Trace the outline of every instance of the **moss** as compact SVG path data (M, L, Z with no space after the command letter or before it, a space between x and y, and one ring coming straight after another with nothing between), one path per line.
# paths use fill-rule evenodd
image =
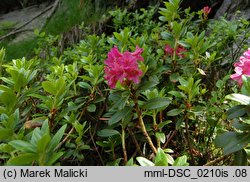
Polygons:
M34 47L36 47L37 43L37 39L35 38L31 39L29 39L13 44L9 44L6 42L1 42L0 44L0 48L3 47L7 48L6 49L6 56L5 60L8 61L12 61L10 60L24 57L30 58L34 55L33 50L34 52Z

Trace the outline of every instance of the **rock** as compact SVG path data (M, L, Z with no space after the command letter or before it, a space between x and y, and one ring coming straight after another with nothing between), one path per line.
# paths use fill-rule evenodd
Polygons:
M43 3L43 4L31 6L26 8L13 11L3 15L1 16L0 14L0 24L6 22L10 22L16 25L12 28L14 29L20 26L26 22L27 22L46 9L48 5L48 3ZM49 11L46 11L38 17L33 20L29 23L23 27L22 26L21 30L26 30L16 35L15 39L10 42L10 43L14 43L30 38L34 36L34 31L36 28L40 30L42 27L42 26L48 15Z
M220 17L225 15L226 12L227 14L227 19L232 20L235 16L235 12L239 10L241 12L240 15L248 20L250 20L250 0L224 0L221 6L217 12L215 16L216 20L217 19Z

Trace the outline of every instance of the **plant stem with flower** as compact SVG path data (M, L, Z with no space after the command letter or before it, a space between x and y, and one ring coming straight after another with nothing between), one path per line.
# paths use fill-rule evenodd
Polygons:
M122 86L130 91L131 98L133 99L135 109L138 117L138 121L143 134L144 135L152 150L156 155L157 151L157 150L152 141L147 131L143 120L142 111L139 107L138 102L138 97L133 87L134 84L138 84L140 81L140 76L142 76L143 72L139 69L137 60L138 61L142 61L145 59L140 55L143 51L143 49L136 46L136 50L133 52L126 51L123 53L119 52L118 48L114 47L108 54L108 58L104 61L106 65L104 69L105 74L104 78L108 81L108 84L112 90L113 89L115 88L118 81L120 82ZM125 129L123 126L122 131L122 143L124 156L124 160L126 163L127 159L127 156L125 144Z

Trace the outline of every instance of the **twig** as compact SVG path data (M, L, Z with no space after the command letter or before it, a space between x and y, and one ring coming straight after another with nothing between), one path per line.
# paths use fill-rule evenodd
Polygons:
M28 31L33 31L33 29L21 29L19 30L13 31L5 35L0 37L0 41L1 41L10 36L20 33Z
M54 5L50 5L52 6L49 6L41 12L39 13L29 20L25 22L16 28L12 31L7 34L0 37L0 41L10 36L14 35L23 31L24 30L19 30L24 27L35 19L37 18L52 8ZM25 29L24 31L26 31Z
M138 143L137 138L136 140L134 133L129 129L131 128L127 128L128 131L130 135L131 136L134 143L136 147L137 152L139 152L140 156L143 156L143 154Z
M166 148L174 136L176 135L177 131L178 130L174 130L173 132L167 140L163 147L163 149Z
M124 159L124 165L126 165L128 159L127 156L126 144L125 139L125 129L122 125L122 135L121 136L122 140L122 144Z
M190 137L188 129L188 121L189 120L185 119L185 127L187 135L187 139L189 150L191 157L191 159L194 166L195 163L194 156L193 155L192 148L191 144Z
M217 163L218 163L223 160L228 158L230 155L224 155L226 156L222 156L213 160L214 161L211 161L205 164L204 166L211 166Z
M92 134L91 130L90 128L89 132L91 139L91 140L98 155L103 166L104 166L104 162L101 155L100 154L98 149L96 145Z
M55 151L63 144L68 140L69 136L73 133L74 129L74 127L71 128L71 129L64 139L58 144L54 150Z
M212 136L214 132L215 128L216 127L212 127L212 129L210 129L210 131L207 142L206 143L205 156L207 156L208 159L209 153L209 144L212 139Z

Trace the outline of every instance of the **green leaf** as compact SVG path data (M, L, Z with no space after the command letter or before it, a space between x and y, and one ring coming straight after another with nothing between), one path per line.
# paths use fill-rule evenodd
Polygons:
M65 81L62 77L54 81L46 81L42 82L42 86L44 90L52 95L56 96L56 97L60 98L66 90L66 85Z
M48 149L46 150L50 151L54 151L62 138L66 129L67 125L66 123L65 125L63 125L53 137L50 142L48 146Z
M91 104L87 107L87 111L90 112L95 112L96 110L96 105L95 104Z
M12 165L10 166L16 165L20 166L27 165L31 165L33 161L37 159L37 158L36 154L32 153L23 153L25 154L20 154L19 156L12 158L11 159L7 161L7 165Z
M236 106L235 106L231 108L227 111L228 117L226 118L231 119L235 118L240 117L246 114L246 106L244 105L238 105Z
M168 93L178 98L186 98L187 97L183 92L175 91L172 91L168 92Z
M160 143L165 143L166 139L166 137L164 133L160 132L156 132L156 138L160 140L162 142Z
M9 111L13 110L14 106L16 105L17 101L16 95L14 94L13 90L9 89L10 88L4 87L2 86L0 89L0 102L4 104L6 107L7 111Z
M121 91L123 92L118 91L114 93L112 93L110 94L109 99L112 100L113 104L114 103L112 107L111 106L110 110L117 110L117 107L119 111L120 110L124 109L124 107L125 107L128 100L130 96L130 93L126 91Z
M108 124L111 125L112 125L118 122L124 118L129 114L131 113L132 109L131 107L125 107L121 110L119 110L109 119Z
M4 153L11 153L13 151L13 147L8 144L4 143L1 143L0 146L0 151Z
M171 155L167 154L165 154L167 158L168 163L172 165L173 165L174 161L173 157ZM165 150L164 149L164 151L165 151Z
M86 82L80 82L78 83L79 87L86 89L91 89L92 88L91 85Z
M121 163L122 158L119 158L114 161L110 162L109 162L105 165L107 166L120 166L120 161Z
M9 141L9 145L10 145L16 149L22 151L27 152L31 152L36 153L36 146L35 146L28 142L21 140L14 140L10 142Z
M48 162L46 162L46 166L50 166L54 164L64 153L65 152L59 152L57 153L53 153L51 157L50 155Z
M130 159L126 164L126 166L133 166L134 164L134 162L133 157L131 158Z
M172 123L172 121L170 120L169 120L159 123L158 128L162 129L162 128L170 123Z
M173 35L166 31L162 32L161 31L161 35L164 40L168 40L169 41L174 40L174 39Z
M248 95L249 97L250 93L250 77L248 76L242 75L243 84L241 88L241 93L245 95Z
M83 125L81 124L76 120L73 124L73 125L75 129L79 135L83 133L83 130L86 124L86 120Z
M14 133L13 129L5 128L0 128L0 140L7 140L14 135Z
M37 152L40 153L44 153L45 152L48 145L51 140L51 138L49 134L47 133L43 136L42 137L37 143Z
M180 77L179 73L174 73L170 74L170 78L169 76L170 81L174 83L178 82L178 81Z
M232 94L228 95L224 98L231 100L241 103L243 105L249 105L250 103L250 97L242 94Z
M197 68L197 69L201 75L206 76L206 75L205 71L199 68Z
M141 166L155 166L154 163L147 159L143 157L137 157L136 159L140 165Z
M167 116L176 116L180 114L181 113L183 113L184 109L173 109L167 112Z
M176 38L180 37L182 29L182 24L178 22L174 21L173 23L172 21L172 26L174 37Z
M243 149L234 153L234 158L233 165L236 166L247 166L248 164L248 160L246 151Z
M110 137L111 136L120 134L117 130L111 129L104 129L97 132L97 134L98 136L103 137Z
M173 153L175 152L171 149L167 148L163 150L165 151L163 152L168 153Z
M39 141L42 136L41 137L41 132L39 128L35 128L32 133L30 144L31 142L31 144L36 146L38 141Z
M240 130L244 132L246 132L250 131L250 125L245 122L244 119L245 118L240 118L240 120L236 119L234 120L232 126L238 130Z
M185 154L184 156L178 157L173 164L173 166L188 166L189 164L187 162L187 157Z
M42 81L42 86L44 90L52 95L56 95L57 91L56 86L55 88L55 83L50 81L44 81L43 83Z
M163 150L160 148L158 148L157 153L155 159L155 166L168 166L168 159L164 151L165 150Z
M224 153L225 155L238 151L242 149L249 143L250 143L250 134L246 133L245 133L227 132L221 135L216 138L215 143L216 147L219 147L224 149Z
M163 98L157 97L159 98L154 98L147 101L142 107L144 109L150 110L166 108L170 103L172 101L168 98Z
M159 83L159 79L155 76L151 76L149 79L149 81L144 81L140 83L138 88L137 91L137 92L141 92L149 89L154 87Z

